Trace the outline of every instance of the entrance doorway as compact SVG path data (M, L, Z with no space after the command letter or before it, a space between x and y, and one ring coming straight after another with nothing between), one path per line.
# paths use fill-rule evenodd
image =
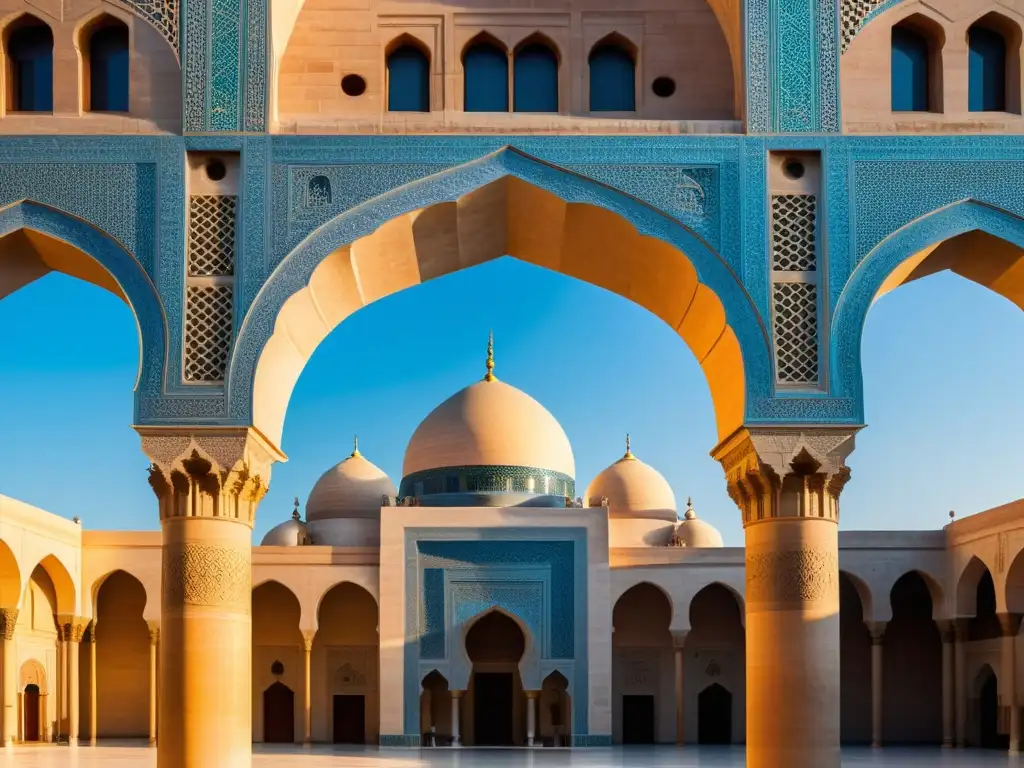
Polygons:
M365 744L365 697L361 695L335 695L333 699L333 741L337 744Z
M655 699L653 695L623 695L622 706L622 738L623 744L655 744Z
M25 687L23 699L24 723L24 741L36 742L40 741L40 690L37 684L30 684Z
M979 710L979 746L983 748L1005 748L998 732L998 692L997 677L990 670L982 686L978 702Z
M268 743L294 743L294 694L292 690L280 682L275 682L263 692L263 742Z
M716 683L704 689L698 696L698 744L721 745L731 743L732 705L732 694L724 687Z
M474 742L480 746L513 746L513 673L486 673L480 672L474 674L473 684Z

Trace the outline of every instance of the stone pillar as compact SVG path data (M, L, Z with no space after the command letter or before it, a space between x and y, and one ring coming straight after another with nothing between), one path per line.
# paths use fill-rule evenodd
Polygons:
M871 718L872 748L878 748L882 746L884 649L883 643L886 626L886 622L869 622L868 626L871 636L872 643L871 652Z
M685 698L684 675L684 647L686 638L688 634L687 630L672 631L674 658L674 685L675 707L675 722L676 744L681 747L685 745Z
M1016 638L1021 622L1020 614L1002 613L998 615L1003 635L1002 640L1002 663L1005 685L1003 701L1009 712L1009 755L1018 755L1020 744L1020 714L1016 689L1017 674L1016 669Z
M57 662L55 694L56 724L56 736L62 736L66 731L66 710L67 668L66 645L61 625L58 622L57 647Z
M527 746L531 747L535 745L537 714L537 703L540 691L535 690L525 691L527 699Z
M148 621L150 641L149 676L149 732L148 743L150 747L156 747L157 743L158 679L158 658L160 631L158 621Z
M969 620L957 618L954 622L955 642L954 660L955 672L955 713L956 741L957 747L962 748L966 747L967 729L967 700L966 677L966 644L968 640L968 632Z
M315 632L316 631L306 630L302 632L303 637L304 659L304 728L303 745L310 746L312 742L311 737L311 653Z
M67 685L62 687L65 698L67 717L68 741L70 746L77 746L79 740L80 718L80 688L79 655L80 644L89 620L79 617L68 617L62 624L62 634L66 661L66 675Z
M943 740L942 744L943 748L950 748L954 746L954 692L955 688L954 671L954 635L953 622L948 620L938 622L942 638L942 686Z
M461 746L460 721L460 702L465 691L461 690L451 690L452 708L452 747Z
M89 631L90 639L90 677L89 686L90 704L89 742L91 746L96 746L98 729L98 710L97 705L98 699L97 682L98 678L97 669L97 624L94 619Z
M265 495L271 462L285 458L252 428L187 429L138 427L145 453L152 459L148 480L158 499L162 531L162 589L159 654L159 715L158 764L160 768L249 768L251 764L252 718L251 643L251 570L252 528L258 503Z
M3 643L2 652L2 707L2 744L7 747L12 747L18 735L18 703L16 658L13 637L19 613L17 608L0 609L0 639Z
M844 460L854 448L852 428L809 428L740 429L716 448L712 455L723 464L730 494L742 512L746 543L746 606L747 768L840 768L840 672L839 641L838 498L850 474Z

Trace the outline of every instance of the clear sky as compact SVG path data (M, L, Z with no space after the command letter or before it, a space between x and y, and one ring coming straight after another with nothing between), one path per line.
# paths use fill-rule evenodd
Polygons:
M631 432L634 452L667 476L681 507L691 495L699 515L721 529L728 546L743 543L738 511L726 495L722 468L707 455L717 441L710 397L700 368L683 342L664 323L629 301L585 284L507 258L387 297L349 318L321 344L300 378L288 409L283 448L290 460L274 467L270 490L258 513L255 538L290 515L294 495L304 500L320 474L348 455L357 432L362 453L399 482L405 445L420 420L446 397L483 376L487 332L495 330L497 375L543 403L563 425L575 450L578 496L596 473L622 455L625 432ZM1000 296L946 273L902 287L879 301L869 314L864 340L868 428L860 433L850 464L854 474L841 499L843 529L939 528L952 508L961 516L1024 496L1024 398L1023 313ZM137 330L128 307L103 290L54 273L0 302L0 492L68 517L78 514L90 529L158 528L156 501L146 481L146 462L130 424L138 354Z

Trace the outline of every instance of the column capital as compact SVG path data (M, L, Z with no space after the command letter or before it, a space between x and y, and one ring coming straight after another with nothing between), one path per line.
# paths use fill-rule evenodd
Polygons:
M1004 636L1015 636L1018 634L1022 618L1022 614L1010 613L998 613L997 616L1003 635Z
M450 689L450 694L453 699L461 699L466 692L465 690Z
M838 521L838 499L851 474L845 460L854 449L854 437L859 427L809 427L740 428L712 451L712 456L722 464L730 496L742 512L744 525L762 520L790 517L812 517Z
M969 640L969 636L970 618L957 618L953 620L953 626L956 642L965 642Z
M941 638L943 643L953 643L955 639L955 620L946 618L948 619L936 619L935 622L939 630Z
M80 643L86 630L90 623L90 619L83 617L68 615L59 615L57 618L57 629L59 639L68 642Z
M674 650L681 650L683 649L690 630L686 629L687 630L671 630L672 643Z
M528 700L535 700L539 698L541 694L541 690L524 690L525 695Z
M0 611L0 637L6 641L12 640L17 623L19 612L18 608L2 608Z
M303 640L303 647L305 652L311 652L316 632L316 630L302 630L301 632Z
M155 646L159 644L160 634L160 624L159 620L147 620L147 624L151 645Z
M887 622L883 621L872 621L866 622L872 641L872 645L883 645L884 634L887 627Z
M253 427L222 427L212 428L135 426L141 438L143 451L150 459L149 482L159 501L161 522L169 518L190 516L223 517L253 524L257 505L267 492L271 467L275 461L285 461L287 457Z

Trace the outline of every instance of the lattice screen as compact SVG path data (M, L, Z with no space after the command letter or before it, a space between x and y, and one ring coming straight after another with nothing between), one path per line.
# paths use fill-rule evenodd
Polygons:
M880 7L885 4L886 0L842 0L840 6L841 52L845 52L867 17Z
M819 296L818 285L816 196L807 194L784 194L771 196L772 244L772 308L777 382L789 385L818 385L820 378Z
M184 378L189 383L216 383L224 380L233 332L233 305L236 240L237 197L228 195L192 195L189 202L188 261L187 281Z

